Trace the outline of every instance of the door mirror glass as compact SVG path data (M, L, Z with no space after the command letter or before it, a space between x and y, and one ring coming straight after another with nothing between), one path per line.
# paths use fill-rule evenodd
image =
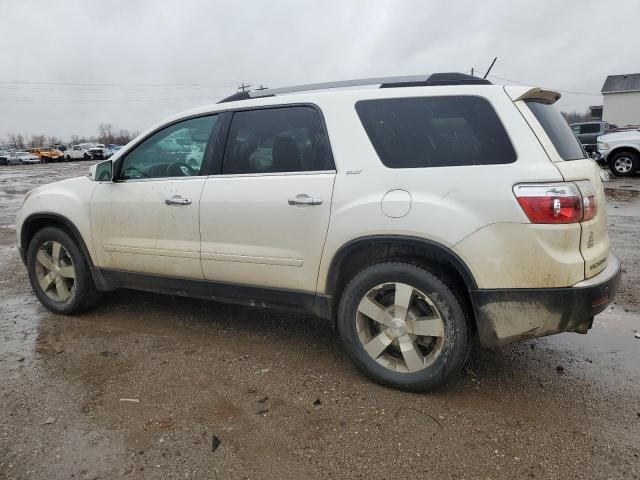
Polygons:
M112 181L113 175L113 167L111 159L92 166L90 169L89 176L91 180L96 181Z

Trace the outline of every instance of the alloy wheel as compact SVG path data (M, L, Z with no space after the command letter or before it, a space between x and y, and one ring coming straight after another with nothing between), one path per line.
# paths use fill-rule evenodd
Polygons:
M434 362L441 352L445 337L444 321L433 301L424 293L405 283L394 282L378 285L367 292L360 301L355 321L358 337L367 354L379 364L392 371L412 373L425 369Z
M617 172L622 173L627 173L631 171L633 164L632 158L626 156L622 156L617 158L614 162L614 167Z
M75 285L75 268L72 260L67 250L59 242L53 241L47 241L40 246L36 255L35 271L39 286L48 297L57 302L64 302L68 300L73 293Z

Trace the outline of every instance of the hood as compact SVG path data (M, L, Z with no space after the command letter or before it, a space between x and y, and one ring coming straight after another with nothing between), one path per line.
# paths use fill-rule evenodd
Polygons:
M620 141L629 140L640 141L640 131L636 130L630 130L618 132L608 133L597 138L602 141L615 141L613 140Z

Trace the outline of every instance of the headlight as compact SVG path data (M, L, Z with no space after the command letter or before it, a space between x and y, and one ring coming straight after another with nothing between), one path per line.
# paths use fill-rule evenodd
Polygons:
M600 150L609 150L610 148L609 144L608 144L605 142L598 142L597 145L597 149Z

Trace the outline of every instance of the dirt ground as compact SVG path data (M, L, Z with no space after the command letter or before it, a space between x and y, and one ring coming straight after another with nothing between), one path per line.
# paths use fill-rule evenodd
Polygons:
M367 380L351 365L330 325L314 317L127 291L111 292L95 311L70 318L47 313L32 293L16 249L13 216L23 196L33 186L85 173L88 163L0 167L0 478L26 479L191 478L249 479L356 478L382 479L471 478L609 479L640 478L640 340L633 336L640 326L640 178L607 183L612 247L624 263L623 287L615 303L597 318L588 336L570 333L494 349L474 351L464 372L443 388L431 394L408 394L380 387Z

